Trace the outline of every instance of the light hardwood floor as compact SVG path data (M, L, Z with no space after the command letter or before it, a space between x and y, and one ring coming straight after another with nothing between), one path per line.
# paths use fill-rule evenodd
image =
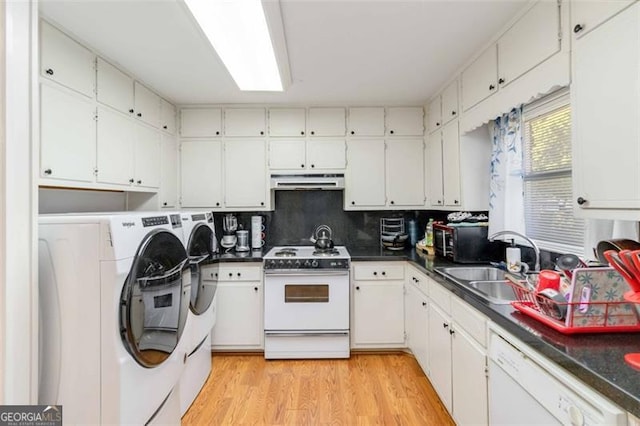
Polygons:
M181 421L183 425L364 425L372 424L393 425L450 425L454 424L413 356L402 353L392 354L353 354L348 360L265 360L262 355L237 355L215 354L212 360L212 372L204 387Z

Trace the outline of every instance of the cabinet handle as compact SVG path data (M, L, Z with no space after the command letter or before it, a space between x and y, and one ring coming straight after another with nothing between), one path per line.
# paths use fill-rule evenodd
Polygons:
M394 134L394 130L390 130L390 134Z
M302 131L299 133L303 136L306 134L304 133L306 132Z
M422 302L422 306L426 306L427 304L427 302Z
M264 135L264 131L260 131L260 135Z
M142 184L142 182L143 181L139 180L138 179L137 184Z
M229 276L230 277L234 276L233 275L230 271Z
M264 206L264 202L260 202L260 205L263 206Z
M386 272L384 271L383 270L381 274L384 276L386 276Z
M460 202L458 200L454 200L454 204L458 204Z
M350 133L351 135L355 135L355 131L352 130Z
M499 78L498 83L499 84L503 84L505 81L505 79L503 78Z
M256 287L258 286L254 287L254 291L257 292L258 292L258 287Z
M360 287L358 286L355 287L356 290L360 290Z
M164 125L163 128L164 129L166 130L168 127L167 125Z
M393 205L394 204L395 204L393 200L389 203Z
M130 180L129 178L129 183L134 183L135 180L132 178Z
M129 113L134 113L134 109L129 109Z
M449 324L445 323L443 323L443 328L447 329L449 326Z
M455 330L451 329L450 328L449 333L450 335L454 335L455 334Z
M438 122L436 122L436 127L439 127L440 125L440 123Z
M451 114L453 116L454 116L458 113L456 111L452 111Z
M578 197L576 201L577 201L578 205L583 205L587 203L587 200L582 197Z
M351 201L351 205L355 205L355 201Z
M311 131L310 134L313 135L316 133L313 131Z
M304 164L301 164L301 168L304 168Z
M53 69L49 68L45 70L45 73L49 75L53 75L54 73Z
M216 271L215 275L216 279L218 277L218 273Z
M441 204L442 203L441 200L437 200L437 204Z
M315 165L313 164L311 164L311 168L315 168Z
M575 32L573 33L578 33L582 31L584 29L582 25L578 24L576 26L575 24L573 31Z
M139 117L142 117L142 113L137 113L138 118Z
M492 84L489 85L489 90L494 90L495 88L496 87Z
M163 205L166 206L167 206L168 203L167 202L163 202Z
M45 175L51 175L52 173L52 169L45 169L44 172Z
M240 277L241 275L240 271L239 273L238 271L237 276Z
M220 131L216 131L215 134L218 135L220 134Z
M377 276L377 272L375 270L373 273L374 276Z
M216 206L219 206L221 204L218 202L216 202Z

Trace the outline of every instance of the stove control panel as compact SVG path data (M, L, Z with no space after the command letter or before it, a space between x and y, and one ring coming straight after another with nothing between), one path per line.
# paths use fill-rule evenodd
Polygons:
M264 261L264 269L275 270L285 270L308 269L349 269L349 260L344 258L340 259L332 258L321 258L307 259L281 258L279 259L268 259Z

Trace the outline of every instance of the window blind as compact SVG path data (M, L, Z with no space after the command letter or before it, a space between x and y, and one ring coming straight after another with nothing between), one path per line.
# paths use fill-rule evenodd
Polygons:
M574 217L572 201L571 156L571 112L567 97L565 96L549 102L525 109L523 134L525 221L527 235L545 246L545 241L550 246L566 246L582 252L584 228L583 221Z

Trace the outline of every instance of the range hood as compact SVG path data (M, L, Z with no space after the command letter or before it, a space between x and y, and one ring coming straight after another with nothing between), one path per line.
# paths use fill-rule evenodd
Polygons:
M271 189L276 190L339 190L344 189L344 174L275 174L271 176Z

